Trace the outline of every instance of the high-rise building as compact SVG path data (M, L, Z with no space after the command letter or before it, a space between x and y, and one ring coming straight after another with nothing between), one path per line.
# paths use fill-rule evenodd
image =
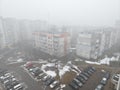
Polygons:
M100 49L100 40L101 42L100 38L101 40L100 35L99 33L87 32L88 31L79 33L77 41L76 50L76 54L81 57L85 58L90 59L90 58L97 59L97 57L101 54L99 53Z
M4 20L3 18L3 28L5 39L5 46L9 46L8 47L17 43L19 39L18 40L18 36L17 33L18 35L19 25L16 19L9 18L5 18Z
M1 16L0 18L0 48L4 48L5 44L5 39L3 27L3 21Z
M33 33L34 37L34 44L36 48L40 48L40 50L44 52L54 56L61 57L69 53L70 43L70 37L69 33L65 32L35 32Z

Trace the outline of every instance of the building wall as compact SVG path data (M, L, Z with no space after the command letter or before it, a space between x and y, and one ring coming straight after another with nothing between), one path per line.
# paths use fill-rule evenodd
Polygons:
M3 27L2 17L0 17L0 48L4 48L5 44L4 46L5 42L5 38L4 34Z
M9 46L8 47L12 45L13 45L18 42L18 35L17 37L18 30L19 30L17 21L15 19L7 18L5 19L3 19L3 27L5 38L5 46Z
M40 50L47 53L51 55L54 55L60 57L65 55L69 52L70 44L70 37L68 33L56 33L42 32L36 32L34 33L34 37L35 41L34 39L34 44L36 48L40 48Z
M79 33L76 47L76 54L81 57L88 58L86 59L95 58L93 59L97 58L98 55L99 57L99 52L98 54L99 50L99 45L100 41L99 38L100 40L100 35L98 33L90 32L85 32L83 33Z

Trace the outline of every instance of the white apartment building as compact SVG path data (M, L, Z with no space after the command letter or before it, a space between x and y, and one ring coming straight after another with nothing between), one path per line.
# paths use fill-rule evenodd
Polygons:
M5 47L9 47L13 45L18 42L19 38L18 40L18 34L19 26L16 20L15 19L7 18L5 19L1 17L0 22L0 30L1 36L1 40L0 44L1 42L1 47L4 48Z
M97 59L98 55L99 57L100 43L100 34L97 33L97 34L90 32L83 32L79 33L76 47L76 54L81 57L85 58L90 59L90 58Z
M5 44L5 38L4 34L3 27L2 17L0 17L0 48L4 48Z
M105 29L98 30L94 31L96 30L90 31L86 31L79 33L77 41L76 50L76 54L81 57L89 59L91 58L95 59L100 56L101 56L104 51L110 48L115 44L117 43L118 39L117 40L118 36L117 33L118 35L118 33L116 29L114 28L103 28Z
M40 50L44 52L54 56L61 57L69 53L70 43L70 35L68 33L64 32L65 33L59 32L55 33L51 32L34 32L33 36L34 34L34 44L36 48L40 48Z

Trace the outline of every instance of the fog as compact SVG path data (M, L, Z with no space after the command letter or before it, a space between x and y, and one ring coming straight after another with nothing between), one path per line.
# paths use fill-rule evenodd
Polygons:
M36 19L45 20L50 23L58 25L74 25L87 26L85 25L94 26L114 26L115 21L120 19L120 1L118 0L0 0L0 12L1 16L6 17L12 17L20 19Z
M0 0L0 90L104 90L120 90L120 0Z

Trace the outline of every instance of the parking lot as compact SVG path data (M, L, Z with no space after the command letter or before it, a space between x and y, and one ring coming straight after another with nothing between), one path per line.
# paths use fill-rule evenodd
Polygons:
M73 80L75 77L74 75L72 78L68 76L67 75L64 79L64 82L66 82L68 82L68 83L63 83L63 82L61 83L61 80L60 82L61 84L57 86L55 89L51 89L50 86L46 86L45 83L44 84L42 80L38 80L33 76L29 73L30 72L25 70L28 70L23 67L23 66L26 62L31 61L25 57L27 56L21 57L24 59L23 62L19 62L17 61L16 63L12 63L13 61L9 62L8 61L7 62L8 58L13 57L14 59L20 59L15 57L18 55L19 57L21 56L15 53L17 52L21 52L19 51L15 51L17 50L13 51L13 49L11 53L7 53L6 56L3 57L0 62L0 68L3 68L16 73L15 76L18 78L20 78L20 81L26 83L24 84L28 87L24 89L27 90L60 90L61 86L60 88L60 85L64 87L63 90L75 90L69 86L69 84L70 82L67 81L69 81ZM100 82L103 76L103 73L100 71L103 69L99 68L96 68L96 72L93 73L81 88L78 89L81 90L95 90L95 89ZM104 90L112 90L110 84L111 86L110 81L109 79L107 83L104 87ZM38 68L42 69L40 68L42 64L37 63L36 65L36 67L40 67ZM83 65L81 66L82 65L77 66L84 70ZM43 58L44 63L45 62L50 61L48 60L44 60ZM71 80L68 79L71 78ZM75 75L77 74L72 74ZM37 60L35 61L37 62ZM71 74L70 72L69 74ZM15 62L15 60L14 61Z

